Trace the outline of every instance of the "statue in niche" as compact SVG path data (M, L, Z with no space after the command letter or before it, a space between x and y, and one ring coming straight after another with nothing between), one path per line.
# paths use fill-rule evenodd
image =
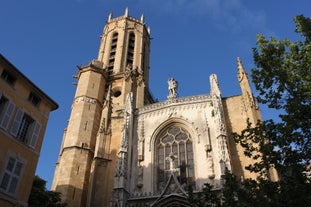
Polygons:
M225 175L226 165L224 161L222 160L220 160L220 166L221 176L223 177Z
M213 159L210 153L208 153L207 161L208 167L207 172L208 170L208 176L211 180L212 179L215 177L214 170L214 166Z
M143 186L143 168L144 167L140 166L138 168L138 181L137 186L138 188L142 188Z
M177 96L178 82L173 78L169 78L168 81L168 86L169 94L168 98L176 98Z

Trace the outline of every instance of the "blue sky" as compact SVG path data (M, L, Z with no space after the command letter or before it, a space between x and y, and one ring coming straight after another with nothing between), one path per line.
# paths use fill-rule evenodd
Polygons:
M64 130L70 115L70 111L75 91L73 75L77 72L76 66L87 63L91 60L96 58L99 46L99 37L102 32L109 13L112 12L114 17L123 15L125 8L129 7L129 15L138 18L144 13L146 23L151 29L151 47L150 88L154 97L160 100L165 100L168 94L167 87L167 79L172 76L179 82L178 95L185 96L209 93L209 75L213 73L217 74L223 97L239 94L240 91L236 77L236 58L240 57L248 74L253 67L252 48L256 46L256 34L264 34L268 37L273 36L279 39L287 37L295 41L298 37L294 32L293 16L301 14L311 18L311 1L305 0L298 1L274 0L251 1L247 0L101 0L0 0L0 52L39 87L60 105L59 109L51 113L36 173L48 182L46 187L50 188ZM262 107L262 112L264 119L273 118L277 115Z

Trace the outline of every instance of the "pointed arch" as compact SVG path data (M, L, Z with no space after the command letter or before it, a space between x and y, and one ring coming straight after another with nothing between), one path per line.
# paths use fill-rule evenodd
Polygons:
M188 201L186 197L181 195L176 194L172 194L168 196L161 199L157 201L150 206L154 207L191 207L191 205Z
M197 142L198 135L196 131L191 123L181 118L176 117L172 117L166 120L157 127L156 128L153 133L150 140L149 147L149 151L154 151L154 144L158 134L165 128L171 125L178 125L183 127L192 135L193 141Z
M193 130L191 124L184 120L179 118L170 118L161 124L155 131L151 139L150 146L153 158L153 181L154 191L159 193L164 190L164 186L168 183L169 177L173 170L176 175L181 186L186 186L191 185L195 189L195 184L194 147L193 143L195 142L197 136L195 130ZM174 157L173 161L168 159L169 155Z

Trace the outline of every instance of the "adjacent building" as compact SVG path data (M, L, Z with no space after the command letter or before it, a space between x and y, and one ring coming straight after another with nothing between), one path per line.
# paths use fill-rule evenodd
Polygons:
M58 104L54 101L24 75L0 53L0 206L3 207L26 207L31 189L34 175L39 157L42 143L50 112L58 108Z
M241 94L222 98L216 74L210 74L210 90L205 94L186 97L178 97L178 82L171 77L168 81L168 93L167 100L156 102L152 98L149 88L150 30L146 25L143 14L140 19L130 17L127 8L124 15L114 18L110 13L102 35L97 59L84 66L80 66L76 75L77 85L75 96L73 101L68 126L65 130L58 160L56 166L52 189L61 192L64 200L71 207L94 206L99 207L152 206L156 207L179 206L190 206L187 200L187 186L191 186L196 191L200 191L204 183L212 183L217 191L222 188L222 179L226 168L240 177L253 177L243 168L251 162L243 153L242 149L232 140L231 133L240 131L246 128L247 119L254 123L261 118L259 109L253 97L248 77L239 58L237 60L237 81L241 88Z

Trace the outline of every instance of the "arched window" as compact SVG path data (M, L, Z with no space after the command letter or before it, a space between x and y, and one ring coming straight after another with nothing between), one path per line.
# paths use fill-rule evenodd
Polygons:
M133 64L134 53L135 41L135 35L132 31L129 35L128 45L127 58L127 64L125 65L129 66L132 66Z
M117 48L118 35L119 34L115 32L115 33L112 34L111 45L110 50L109 61L108 70L109 74L112 74L114 66L116 52Z
M178 174L178 179L181 185L190 185L195 187L194 170L193 146L192 139L188 131L183 128L179 126L171 126L163 130L159 135L156 140L155 147L157 170L157 191L162 191L166 184L168 180L170 173L170 163L169 156L172 155L175 157L174 161L174 165Z

